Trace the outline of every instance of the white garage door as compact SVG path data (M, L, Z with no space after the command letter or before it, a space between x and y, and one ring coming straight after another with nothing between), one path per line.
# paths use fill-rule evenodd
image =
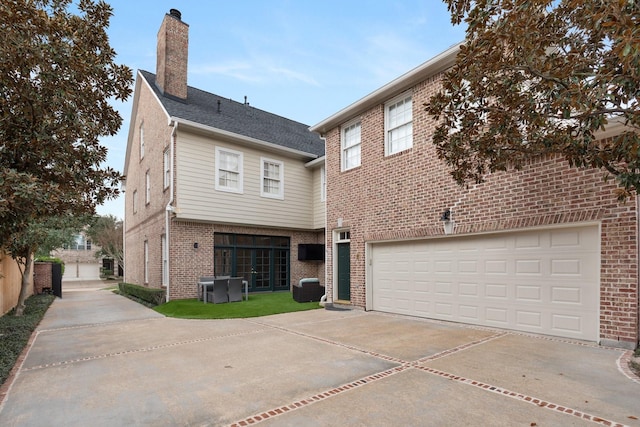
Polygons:
M595 341L599 340L599 234L597 226L590 226L475 236L373 244L371 248L372 262L372 306L374 310L566 337Z

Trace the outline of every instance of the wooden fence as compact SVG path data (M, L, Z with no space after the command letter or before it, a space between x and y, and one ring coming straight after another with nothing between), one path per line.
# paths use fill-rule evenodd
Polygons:
M19 296L21 284L21 274L17 264L9 255L1 251L0 252L0 315L3 315L16 306ZM29 296L33 294L33 286L29 286ZM34 283L32 277L30 280L31 285Z

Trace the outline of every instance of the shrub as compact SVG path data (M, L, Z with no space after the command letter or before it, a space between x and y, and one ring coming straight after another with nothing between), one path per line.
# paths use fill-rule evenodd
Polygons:
M35 262L50 262L57 263L61 265L61 274L64 274L65 268L65 263L60 258L45 256L40 256L35 259Z
M42 294L29 297L25 302L25 310L23 316L14 316L14 309L0 318L0 384L4 383L19 356L28 342L31 335L39 323L52 302L56 298L52 295Z
M150 304L156 305L160 305L164 302L165 296L165 290L157 288L149 288L133 284L125 283L119 283L118 287L121 293L135 297L141 300Z

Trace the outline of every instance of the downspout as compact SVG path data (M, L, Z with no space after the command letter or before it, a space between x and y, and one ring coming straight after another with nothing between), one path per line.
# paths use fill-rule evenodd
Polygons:
M164 249L166 253L164 254L166 261L166 276L167 280L166 287L166 302L170 301L169 294L170 296L170 284L171 280L170 269L171 260L169 255L170 253L169 246L170 248L170 217L174 210L173 202L174 200L174 147L176 138L177 122L171 120L170 125L174 127L171 133L169 161L170 169L169 187L170 197L165 210L165 247Z

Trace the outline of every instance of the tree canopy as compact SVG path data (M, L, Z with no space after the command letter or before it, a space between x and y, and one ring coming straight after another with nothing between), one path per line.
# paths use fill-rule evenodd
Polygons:
M123 223L112 215L96 217L86 230L87 235L91 237L93 243L102 248L96 252L96 256L111 258L117 263L115 270L117 275L117 266L124 267L123 258L124 254L123 239Z
M562 155L573 167L590 167L602 169L605 176L614 176L620 184L618 196L621 200L640 190L640 112L638 102L640 91L640 4L633 0L446 0L454 24L467 23L466 40L461 46L455 64L443 77L442 90L425 105L428 112L440 121L434 136L437 153L451 168L453 176L458 183L481 182L487 173L521 167L533 156L544 154ZM614 135L604 139L599 138L605 130Z
M122 123L120 115L109 103L110 99L125 100L131 94L132 72L127 66L115 64L116 53L110 46L106 32L112 12L111 7L102 1L82 0L8 0L0 2L0 245L7 242L12 234L26 229L31 224L51 216L94 214L96 206L118 194L120 173L104 165L108 150L98 142L100 137L116 134Z

